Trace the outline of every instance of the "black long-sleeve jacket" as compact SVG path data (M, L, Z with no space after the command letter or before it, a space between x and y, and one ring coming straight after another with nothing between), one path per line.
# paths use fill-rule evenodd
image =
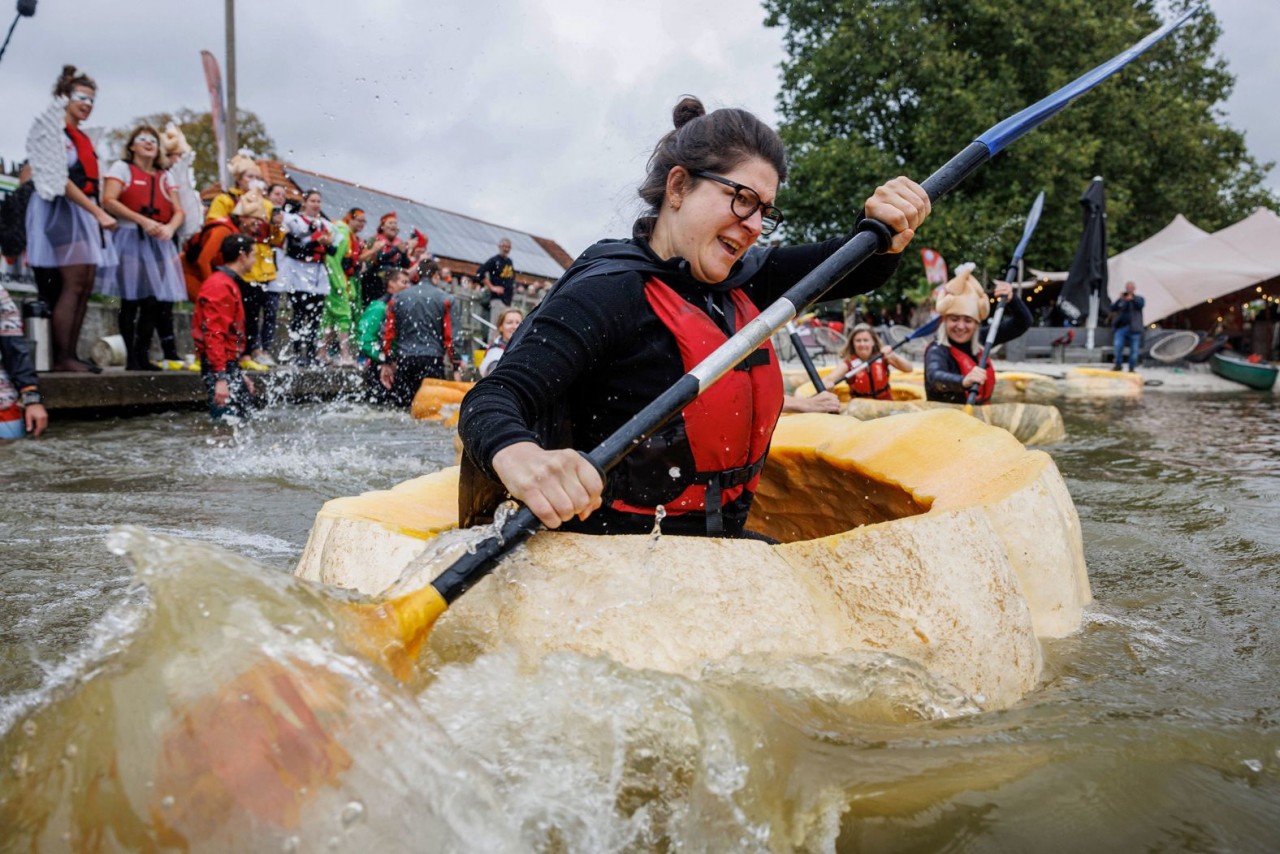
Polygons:
M933 401L964 404L967 399L967 392L962 383L963 376L954 357L947 346L934 345L929 347L925 355L925 386L927 400ZM998 328L993 346L1015 339L1023 334L1030 328L1033 319L1026 305L1018 298L1008 300L1005 313ZM976 351L977 347L985 343L989 327L981 327L965 347L961 345L953 345L968 350L972 356ZM975 362L979 356L974 355Z
M467 456L485 474L493 478L492 457L508 445L528 441L550 446L534 429L558 405L567 409L572 447L588 451L622 427L628 420L679 380L686 370L674 338L645 299L645 274L633 270L599 275L589 274L561 283L528 318L494 370L469 393L461 407L459 431ZM848 240L846 236L821 243L771 249L763 265L742 291L759 307L765 308ZM641 249L660 270L656 275L668 286L716 321L709 299L715 290L691 277L684 259L659 260L643 240L623 241ZM866 293L883 284L897 267L897 255L878 255L867 261L827 296L832 299ZM726 521L739 509L744 520L747 508L725 506Z

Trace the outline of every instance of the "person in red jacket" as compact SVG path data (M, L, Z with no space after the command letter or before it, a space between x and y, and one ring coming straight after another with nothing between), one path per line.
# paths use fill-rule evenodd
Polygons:
M228 415L243 419L248 415L250 397L255 391L252 381L240 371L239 359L245 345L245 315L241 293L246 284L243 276L251 270L257 257L253 237L238 233L226 236L221 244L220 250L224 265L217 268L202 284L196 302L192 325L192 333L209 397L210 414L215 420Z

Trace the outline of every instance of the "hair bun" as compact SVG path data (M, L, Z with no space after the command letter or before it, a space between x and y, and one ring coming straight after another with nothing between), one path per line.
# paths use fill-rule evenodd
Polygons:
M706 112L702 102L694 96L686 95L675 107L673 111L673 120L674 126L677 130L694 119L704 116Z

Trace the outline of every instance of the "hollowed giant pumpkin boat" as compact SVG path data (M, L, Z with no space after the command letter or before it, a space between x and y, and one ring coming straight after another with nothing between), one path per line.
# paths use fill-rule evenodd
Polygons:
M955 411L929 411L866 423L830 414L784 418L777 431L748 527L782 541L778 546L759 541L663 536L598 536L542 532L452 606L431 631L430 643L440 656L463 646L490 648L509 643L535 659L561 649L606 656L628 666L695 675L707 666L734 656L814 656L862 649L909 659L987 708L1007 707L1035 685L1042 665L1038 637L1061 637L1077 630L1090 597L1077 514L1060 474L1046 453L1027 450L1009 434ZM329 501L319 512L296 574L374 594L388 589L429 542L456 525L458 469L448 468L383 491Z

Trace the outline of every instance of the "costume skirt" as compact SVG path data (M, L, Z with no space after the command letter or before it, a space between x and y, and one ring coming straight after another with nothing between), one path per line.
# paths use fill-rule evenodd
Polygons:
M286 256L279 258L278 276L267 288L269 292L284 293L305 293L317 295L327 295L330 287L328 272L323 262L305 262Z
M178 302L188 299L178 250L172 240L157 240L146 235L139 226L123 222L112 235L118 256L118 264L98 274L96 292L129 300L136 300L152 297L162 302Z
M59 196L48 202L36 193L30 197L26 213L27 249L28 265L35 267L59 267L75 265L95 265L100 268L113 267L117 258L114 243L110 235L101 228L93 215L64 196Z

